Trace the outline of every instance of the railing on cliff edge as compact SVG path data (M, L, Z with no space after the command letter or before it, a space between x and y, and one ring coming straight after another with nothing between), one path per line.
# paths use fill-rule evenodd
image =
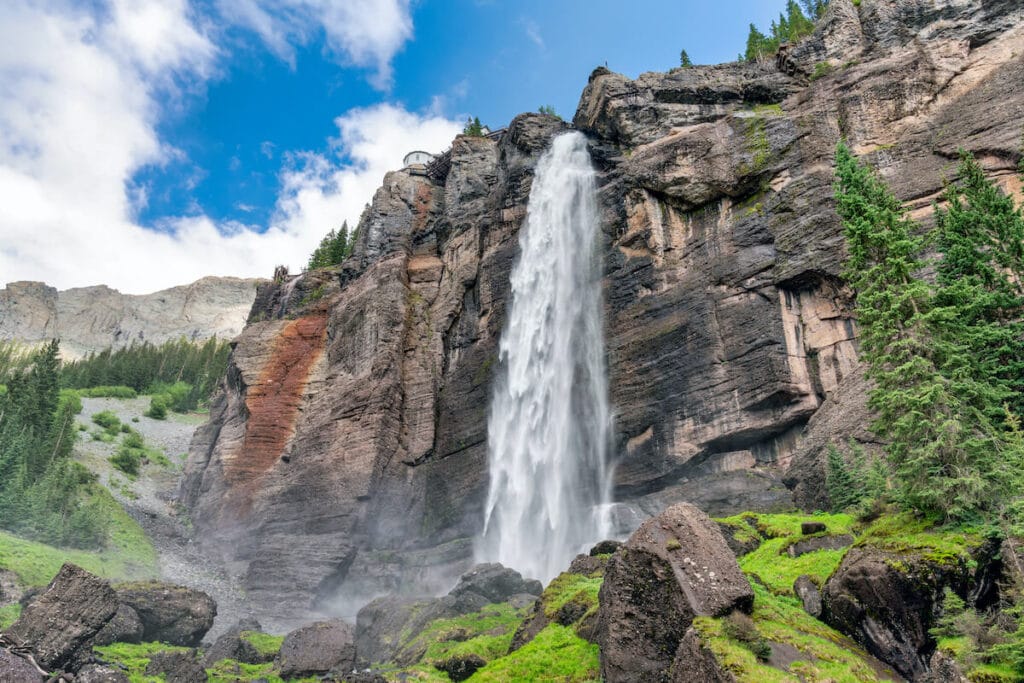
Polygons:
M426 166L426 175L432 182L438 185L444 185L451 168L451 154L452 150L450 147L436 156ZM503 128L489 133L482 137L485 137L495 141L499 141L507 131L507 128Z

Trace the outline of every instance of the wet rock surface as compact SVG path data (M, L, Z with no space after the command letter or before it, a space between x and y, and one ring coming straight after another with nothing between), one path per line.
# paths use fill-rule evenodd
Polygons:
M285 637L277 662L282 676L296 678L327 673L333 669L351 672L355 665L354 628L341 620L313 623L291 632Z
M601 674L610 683L650 679L668 675L687 630L696 616L724 616L734 610L750 611L755 596L716 524L695 506L681 503L646 521L610 559L600 593L597 640L601 648Z
M158 652L151 657L145 671L147 676L162 676L166 683L203 683L207 682L207 676L202 664L197 658L196 650L186 651Z

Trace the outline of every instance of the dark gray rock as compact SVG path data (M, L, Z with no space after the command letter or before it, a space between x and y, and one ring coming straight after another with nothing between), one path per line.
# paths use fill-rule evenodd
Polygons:
M580 554L575 557L566 572L581 575L590 575L596 572L603 571L606 566L609 558L603 554L601 556Z
M65 563L43 593L29 604L7 632L31 647L40 666L47 670L75 670L86 662L94 637L116 614L119 600L108 582L70 563Z
M801 523L801 533L804 535L810 535L820 533L827 531L827 525L821 522L811 521L806 521Z
M505 601L515 609L519 609L531 606L538 600L537 596L526 593L520 593L512 596Z
M474 654L465 654L451 657L445 660L433 663L435 668L447 674L451 681L463 681L469 678L479 669L485 666L487 662L479 656Z
M296 678L324 674L336 668L340 670L352 670L356 663L356 652L354 642L354 630L352 626L339 620L312 623L290 632L285 638L277 661L279 669L283 678Z
M203 683L207 682L207 676L202 664L197 657L197 653L194 649L186 651L178 651L158 652L151 657L146 669L146 675L151 676L162 676L167 683Z
M822 536L801 540L796 542L787 547L786 552L792 557L798 557L805 554L821 550L837 550L849 547L854 543L854 536L848 534Z
M474 593L483 597L490 603L503 602L513 595L525 593L539 596L543 590L543 586L538 580L524 579L520 573L496 563L477 565L468 572L463 574L455 588L450 591L449 595L456 597L469 593Z
M143 625L142 639L148 642L162 642L177 646L196 647L202 642L203 637L212 626L217 612L214 600L203 591L167 583L155 581L151 582L127 583L116 586L118 600L135 611Z
M260 626L258 621L250 619L240 622L221 635L204 653L203 660L204 666L209 667L224 659L229 659L248 664L259 664L273 661L276 655L272 653L264 653L259 650L245 637L246 633L260 633Z
M130 680L124 672L116 668L98 664L90 664L83 667L78 673L75 678L75 683L130 683Z
M95 636L94 645L108 645L115 642L138 643L142 641L144 630L142 622L135 610L124 604L119 604L117 611L114 616Z
M613 540L604 540L594 545L589 551L589 555L593 557L600 555L607 555L615 552L623 544L619 541Z
M0 647L0 681L15 683L38 683L44 680L42 674L26 659L12 653L5 649Z
M712 652L705 646L696 630L691 627L686 632L675 653L669 677L664 679L676 683L735 683L735 677L720 664Z
M804 609L807 613L816 618L820 617L822 613L822 598L820 589L813 579L807 575L802 575L795 580L793 588L795 594L801 601Z
M609 562L599 596L597 641L601 649L602 678L608 683L656 679L668 676L681 643L695 616L723 616L734 610L750 611L754 594L716 524L694 506L685 503L676 505L644 523L612 557Z

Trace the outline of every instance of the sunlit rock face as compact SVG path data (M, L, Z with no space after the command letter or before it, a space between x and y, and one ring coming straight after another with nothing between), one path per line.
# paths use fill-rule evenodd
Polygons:
M574 126L586 135L597 174L605 332L613 433L615 519L624 533L673 502L690 501L712 515L793 505L820 507L824 447L863 434L865 386L860 377L850 291L842 281L843 236L832 198L832 154L841 136L924 218L962 147L977 153L986 169L1015 191L1024 103L1024 9L1012 0L876 1L855 9L849 0L834 0L817 33L772 63L696 67L629 79L600 68L592 74L581 99ZM487 426L500 339L510 301L510 279L538 159L567 125L547 116L523 115L498 140L461 137L454 143L447 175L389 174L360 222L354 255L339 268L261 288L208 424L195 437L182 490L200 539L242 575L253 602L301 612L312 607L352 615L368 598L387 592L445 591L472 561L474 542L482 530L488 489Z
M107 348L119 348L146 342L157 344L183 337L201 342L215 336L223 340L231 339L241 331L254 300L259 279L205 277L193 283L145 295L126 295L103 285L59 291L41 282L12 282L0 290L0 340L13 340L32 346L54 338L60 338L62 357L73 360Z

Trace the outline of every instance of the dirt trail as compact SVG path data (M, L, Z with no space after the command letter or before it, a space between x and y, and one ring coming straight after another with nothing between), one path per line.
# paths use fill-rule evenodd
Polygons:
M200 552L190 538L189 520L180 511L174 499L193 432L206 418L199 415L182 415L169 412L166 420L156 420L143 416L150 402L149 396L134 399L82 398L83 410L77 420L86 426L89 432L81 432L75 447L76 457L93 472L145 531L158 553L161 575L164 580L204 590L217 601L218 617L209 638L228 628L245 615L244 596L237 584L215 561ZM141 434L149 448L161 449L171 463L169 467L156 464L144 465L134 481L113 467L108 459L116 450L123 436L119 435L111 444L92 439L90 433L99 429L92 421L92 415L106 410L112 412L122 421Z

